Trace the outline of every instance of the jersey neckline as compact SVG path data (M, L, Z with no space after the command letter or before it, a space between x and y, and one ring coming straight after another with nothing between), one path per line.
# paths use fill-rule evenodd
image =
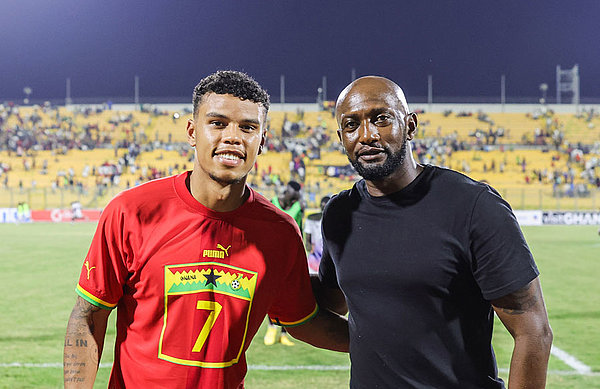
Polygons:
M177 196L189 207L195 211L207 216L220 219L223 218L235 216L245 211L255 199L255 192L247 185L244 186L250 193L248 197L242 205L232 211L220 212L211 209L205 206L193 197L186 185L186 178L193 172L189 171L185 171L175 177L174 184L174 188Z

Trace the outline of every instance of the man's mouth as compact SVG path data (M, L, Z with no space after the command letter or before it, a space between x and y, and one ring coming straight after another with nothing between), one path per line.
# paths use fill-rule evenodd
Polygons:
M224 150L222 151L218 151L214 153L214 158L218 159L222 164L229 166L236 166L240 164L245 160L245 156L242 152L235 150Z
M386 155L387 155L385 148L373 147L365 147L360 150L357 154L357 159L359 159L368 162L376 161Z
M231 160L237 160L241 159L238 155L230 154L218 154L219 157L224 159Z

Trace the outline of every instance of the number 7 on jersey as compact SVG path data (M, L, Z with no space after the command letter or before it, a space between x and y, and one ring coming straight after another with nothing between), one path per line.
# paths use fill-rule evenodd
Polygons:
M209 334L215 323L222 309L222 305L215 301L197 301L196 309L202 309L211 311L208 316L206 321L199 334L192 350L194 352L200 352L207 339Z

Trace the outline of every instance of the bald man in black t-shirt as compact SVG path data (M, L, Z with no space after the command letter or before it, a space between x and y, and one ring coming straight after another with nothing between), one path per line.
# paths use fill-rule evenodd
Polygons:
M332 199L326 207L323 218L324 251L318 278L313 280L320 306L342 313L349 309L351 372L351 388L504 388L504 383L498 376L491 342L494 311L515 340L509 378L510 387L544 388L552 337L535 263L510 207L494 189L454 171L433 166L417 164L413 159L410 145L417 128L417 116L409 111L403 92L394 82L380 77L364 77L351 83L339 96L336 106L336 117L340 128L338 134L351 164L364 179Z

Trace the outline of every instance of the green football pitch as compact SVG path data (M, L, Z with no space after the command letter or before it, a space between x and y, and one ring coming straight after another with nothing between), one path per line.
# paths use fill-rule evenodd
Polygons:
M95 228L94 224L0 224L0 313L0 388L62 388L62 347L66 323L75 299L74 289L81 265ZM548 388L600 388L600 247L600 239L595 226L547 226L523 228L532 249L541 272L541 279L551 324L554 331L554 351L549 364ZM349 362L347 355L315 349L297 341L293 348L278 344L268 347L262 344L264 325L246 355L250 369L245 383L247 388L348 388ZM496 324L494 344L502 377L506 379L512 345L512 340L500 323ZM107 387L115 334L113 313L95 388Z

